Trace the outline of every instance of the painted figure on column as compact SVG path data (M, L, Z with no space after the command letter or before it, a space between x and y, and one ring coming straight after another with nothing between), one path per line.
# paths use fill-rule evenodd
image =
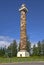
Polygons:
M21 18L20 25L20 50L26 50L26 12L28 11L25 5L26 4L22 4L21 8L19 10L21 14Z
M21 8L19 10L21 14L20 19L20 50L17 55L19 58L21 53L22 57L26 57L30 55L29 54L26 50L27 40L26 36L27 38L26 33L26 14L28 10L25 5L26 4L22 4ZM24 54L24 55L23 56L23 54Z

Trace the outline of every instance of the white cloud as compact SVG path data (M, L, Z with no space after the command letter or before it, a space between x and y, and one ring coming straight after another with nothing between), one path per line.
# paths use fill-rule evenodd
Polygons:
M33 45L36 45L37 48L37 42L31 42L31 48L33 48Z
M11 44L9 42L5 41L0 41L0 47L5 47L5 46L7 47Z
M5 45L7 48L14 39L8 36L0 36L0 47L4 47ZM37 42L31 42L31 48L33 48L34 43L37 47ZM19 41L21 40L17 40L17 43L21 42Z
M14 39L8 36L0 36L0 47L4 47L5 45L7 48Z
M0 41L12 41L14 39L8 36L0 36Z

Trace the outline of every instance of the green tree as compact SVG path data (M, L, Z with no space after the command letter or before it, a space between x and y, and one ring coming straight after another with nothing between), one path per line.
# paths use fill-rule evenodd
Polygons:
M42 50L42 55L44 55L44 40L43 39L41 44L42 46L41 52Z
M30 54L31 49L31 43L28 39L27 42L26 49L29 53L30 55L31 53Z
M19 42L18 49L16 50L20 51L20 44Z
M33 46L33 55L36 56L37 54L37 48L35 44Z
M17 44L15 39L13 42L13 44L12 42L8 48L9 53L10 54L8 55L13 57L17 55Z
M37 53L40 57L41 53L41 43L40 41L37 43L38 49Z
M5 55L5 49L4 48L0 48L0 55L1 57Z

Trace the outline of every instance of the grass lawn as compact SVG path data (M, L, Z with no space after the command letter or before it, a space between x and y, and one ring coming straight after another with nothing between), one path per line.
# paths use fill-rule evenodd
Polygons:
M7 63L18 62L26 62L37 61L44 61L44 56L31 56L27 58L19 58L15 57L11 58L4 58L0 57L0 63Z

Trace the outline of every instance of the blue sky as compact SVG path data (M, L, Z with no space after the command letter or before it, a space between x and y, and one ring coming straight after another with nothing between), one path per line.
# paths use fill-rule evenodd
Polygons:
M28 38L29 38L31 42L36 42L40 40L40 41L44 39L44 0L0 0L0 39L1 41L2 37L6 38L7 36L10 40L10 37L12 39L16 39L17 41L20 40L20 14L19 9L23 3L25 3L27 8L28 8L27 17L27 22L26 20L27 26L27 32Z

